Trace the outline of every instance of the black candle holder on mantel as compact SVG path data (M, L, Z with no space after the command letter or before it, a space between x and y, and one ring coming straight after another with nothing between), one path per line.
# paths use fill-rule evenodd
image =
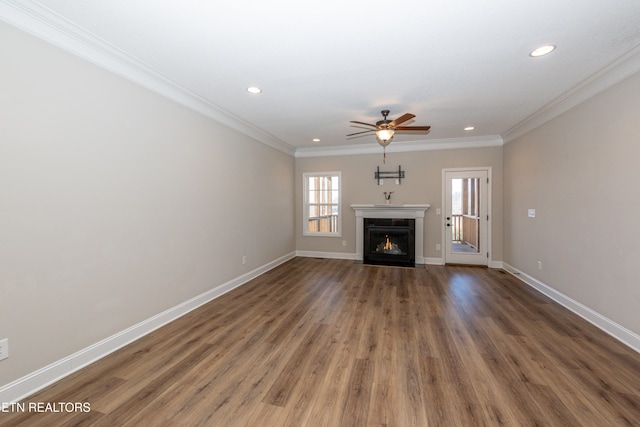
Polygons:
M381 185L381 180L386 178L393 179L397 179L399 184L401 184L401 180L405 177L405 171L402 170L400 164L397 171L380 171L380 167L378 166L376 171L374 174L374 178L378 181L378 185Z

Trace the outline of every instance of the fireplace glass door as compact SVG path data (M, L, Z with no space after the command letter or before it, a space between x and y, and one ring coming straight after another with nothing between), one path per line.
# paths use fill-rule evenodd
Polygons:
M393 265L408 265L412 266L415 262L414 256L415 248L413 220L392 221L386 222L377 219L368 223L365 230L364 252L363 257L365 263Z
M376 230L371 232L371 243L372 241L371 250L376 254L393 255L406 256L408 253L408 230L404 230L400 231L392 229L385 229L381 230Z

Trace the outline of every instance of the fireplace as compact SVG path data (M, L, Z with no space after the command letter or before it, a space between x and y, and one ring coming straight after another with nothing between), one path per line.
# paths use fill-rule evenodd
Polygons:
M392 225L400 225L399 223L393 224L393 220L401 219L401 221L409 219L413 220L413 224L411 233L413 234L413 245L409 245L412 252L408 257L417 265L421 265L425 264L424 251L424 223L425 213L431 205L425 204L383 205L371 204L352 204L351 207L354 211L356 220L355 233L356 252L355 257L356 262L365 262L365 253L364 249L365 237L368 233L364 225L364 221L368 219L388 219L392 220ZM390 235L389 239L391 246L398 241L394 242ZM367 250L367 258L370 259L371 251ZM376 263L382 263L386 261L376 260ZM406 261L407 263L402 265L409 265L412 261ZM386 233L384 239L386 245Z
M370 264L396 265L403 266L415 266L415 219L379 218L365 218L364 221L363 263Z

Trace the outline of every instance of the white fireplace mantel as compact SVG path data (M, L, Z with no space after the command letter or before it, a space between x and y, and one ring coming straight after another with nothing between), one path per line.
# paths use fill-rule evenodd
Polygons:
M425 213L431 205L427 204L404 204L400 205L388 204L352 204L351 207L355 212L356 220L356 261L363 261L364 231L364 218L393 218L416 219L415 224L415 259L417 264L424 264L424 219Z

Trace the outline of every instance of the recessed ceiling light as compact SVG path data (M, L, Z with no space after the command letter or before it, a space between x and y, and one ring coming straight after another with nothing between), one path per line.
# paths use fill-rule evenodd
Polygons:
M546 45L537 48L530 53L529 55L532 57L537 57L545 55L549 53L550 53L556 49L556 45Z
M316 142L320 142L320 139L319 138L315 138L311 141Z
M475 129L475 127L473 126L468 126L463 129L466 131L470 131Z
M250 93L254 94L258 94L262 92L262 90L260 88L251 86L253 87L248 87L246 90Z

